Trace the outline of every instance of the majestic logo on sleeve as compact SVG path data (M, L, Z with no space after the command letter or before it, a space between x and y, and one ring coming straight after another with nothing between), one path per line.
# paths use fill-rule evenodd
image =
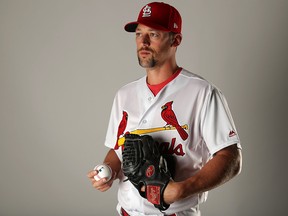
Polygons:
M233 130L232 129L229 133L229 137L231 137L236 136L236 132Z
M117 149L124 144L125 140L124 135L129 133L134 134L142 135L147 134L163 131L172 130L176 130L183 141L187 140L189 134L185 131L188 130L188 124L180 125L178 121L175 113L172 107L173 101L171 101L164 104L161 108L161 112L160 114L162 118L166 124L163 126L152 128L142 129L138 129L131 131L127 131L125 132L127 126L128 120L128 113L125 111L123 111L122 116L122 118L119 124L118 129L116 143L114 149ZM186 153L183 152L182 144L176 144L176 138L172 138L171 143L165 142L159 144L162 145L163 149L166 153L179 155L182 156Z

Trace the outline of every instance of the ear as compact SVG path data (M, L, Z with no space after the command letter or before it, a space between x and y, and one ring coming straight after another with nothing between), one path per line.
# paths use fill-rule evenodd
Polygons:
M175 46L176 47L180 45L182 40L182 34L176 34L173 39L171 45L171 46Z

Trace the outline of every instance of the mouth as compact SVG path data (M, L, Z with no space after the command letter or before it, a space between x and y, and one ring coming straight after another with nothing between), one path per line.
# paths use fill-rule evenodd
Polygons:
M139 49L138 52L139 56L144 56L142 57L148 56L154 53L153 52L153 51L148 48L143 48L143 47Z
M151 51L147 50L141 50L138 52L139 56L144 57L150 56L152 53Z

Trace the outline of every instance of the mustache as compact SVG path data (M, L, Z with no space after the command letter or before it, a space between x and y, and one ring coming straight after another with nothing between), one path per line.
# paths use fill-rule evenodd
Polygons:
M154 53L154 50L148 47L141 47L141 48L137 50L137 52L144 51L149 51L153 53Z

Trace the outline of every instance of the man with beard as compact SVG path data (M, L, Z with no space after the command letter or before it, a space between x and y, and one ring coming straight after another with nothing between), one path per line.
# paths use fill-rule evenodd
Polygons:
M153 2L141 8L137 21L126 24L124 29L128 32L135 32L138 62L147 71L145 76L122 87L115 96L105 141L105 145L110 148L103 162L111 167L113 173L112 179L108 181L104 178L96 182L94 178L98 171L89 171L88 176L94 188L100 191L105 191L112 187L113 180L119 179L118 200L117 210L120 215L159 215L200 216L199 204L206 201L208 191L225 183L240 173L242 160L240 141L229 109L224 96L219 89L201 77L182 68L176 63L176 51L182 40L182 19L176 8L165 3ZM125 181L121 166L122 160L122 148L121 137L128 133L145 134L150 135L159 143L164 154L168 154L175 159L175 173L163 193L164 202L171 205L165 212L161 212L146 199L140 196L138 191L129 181ZM125 127L123 127L123 119L125 119Z

